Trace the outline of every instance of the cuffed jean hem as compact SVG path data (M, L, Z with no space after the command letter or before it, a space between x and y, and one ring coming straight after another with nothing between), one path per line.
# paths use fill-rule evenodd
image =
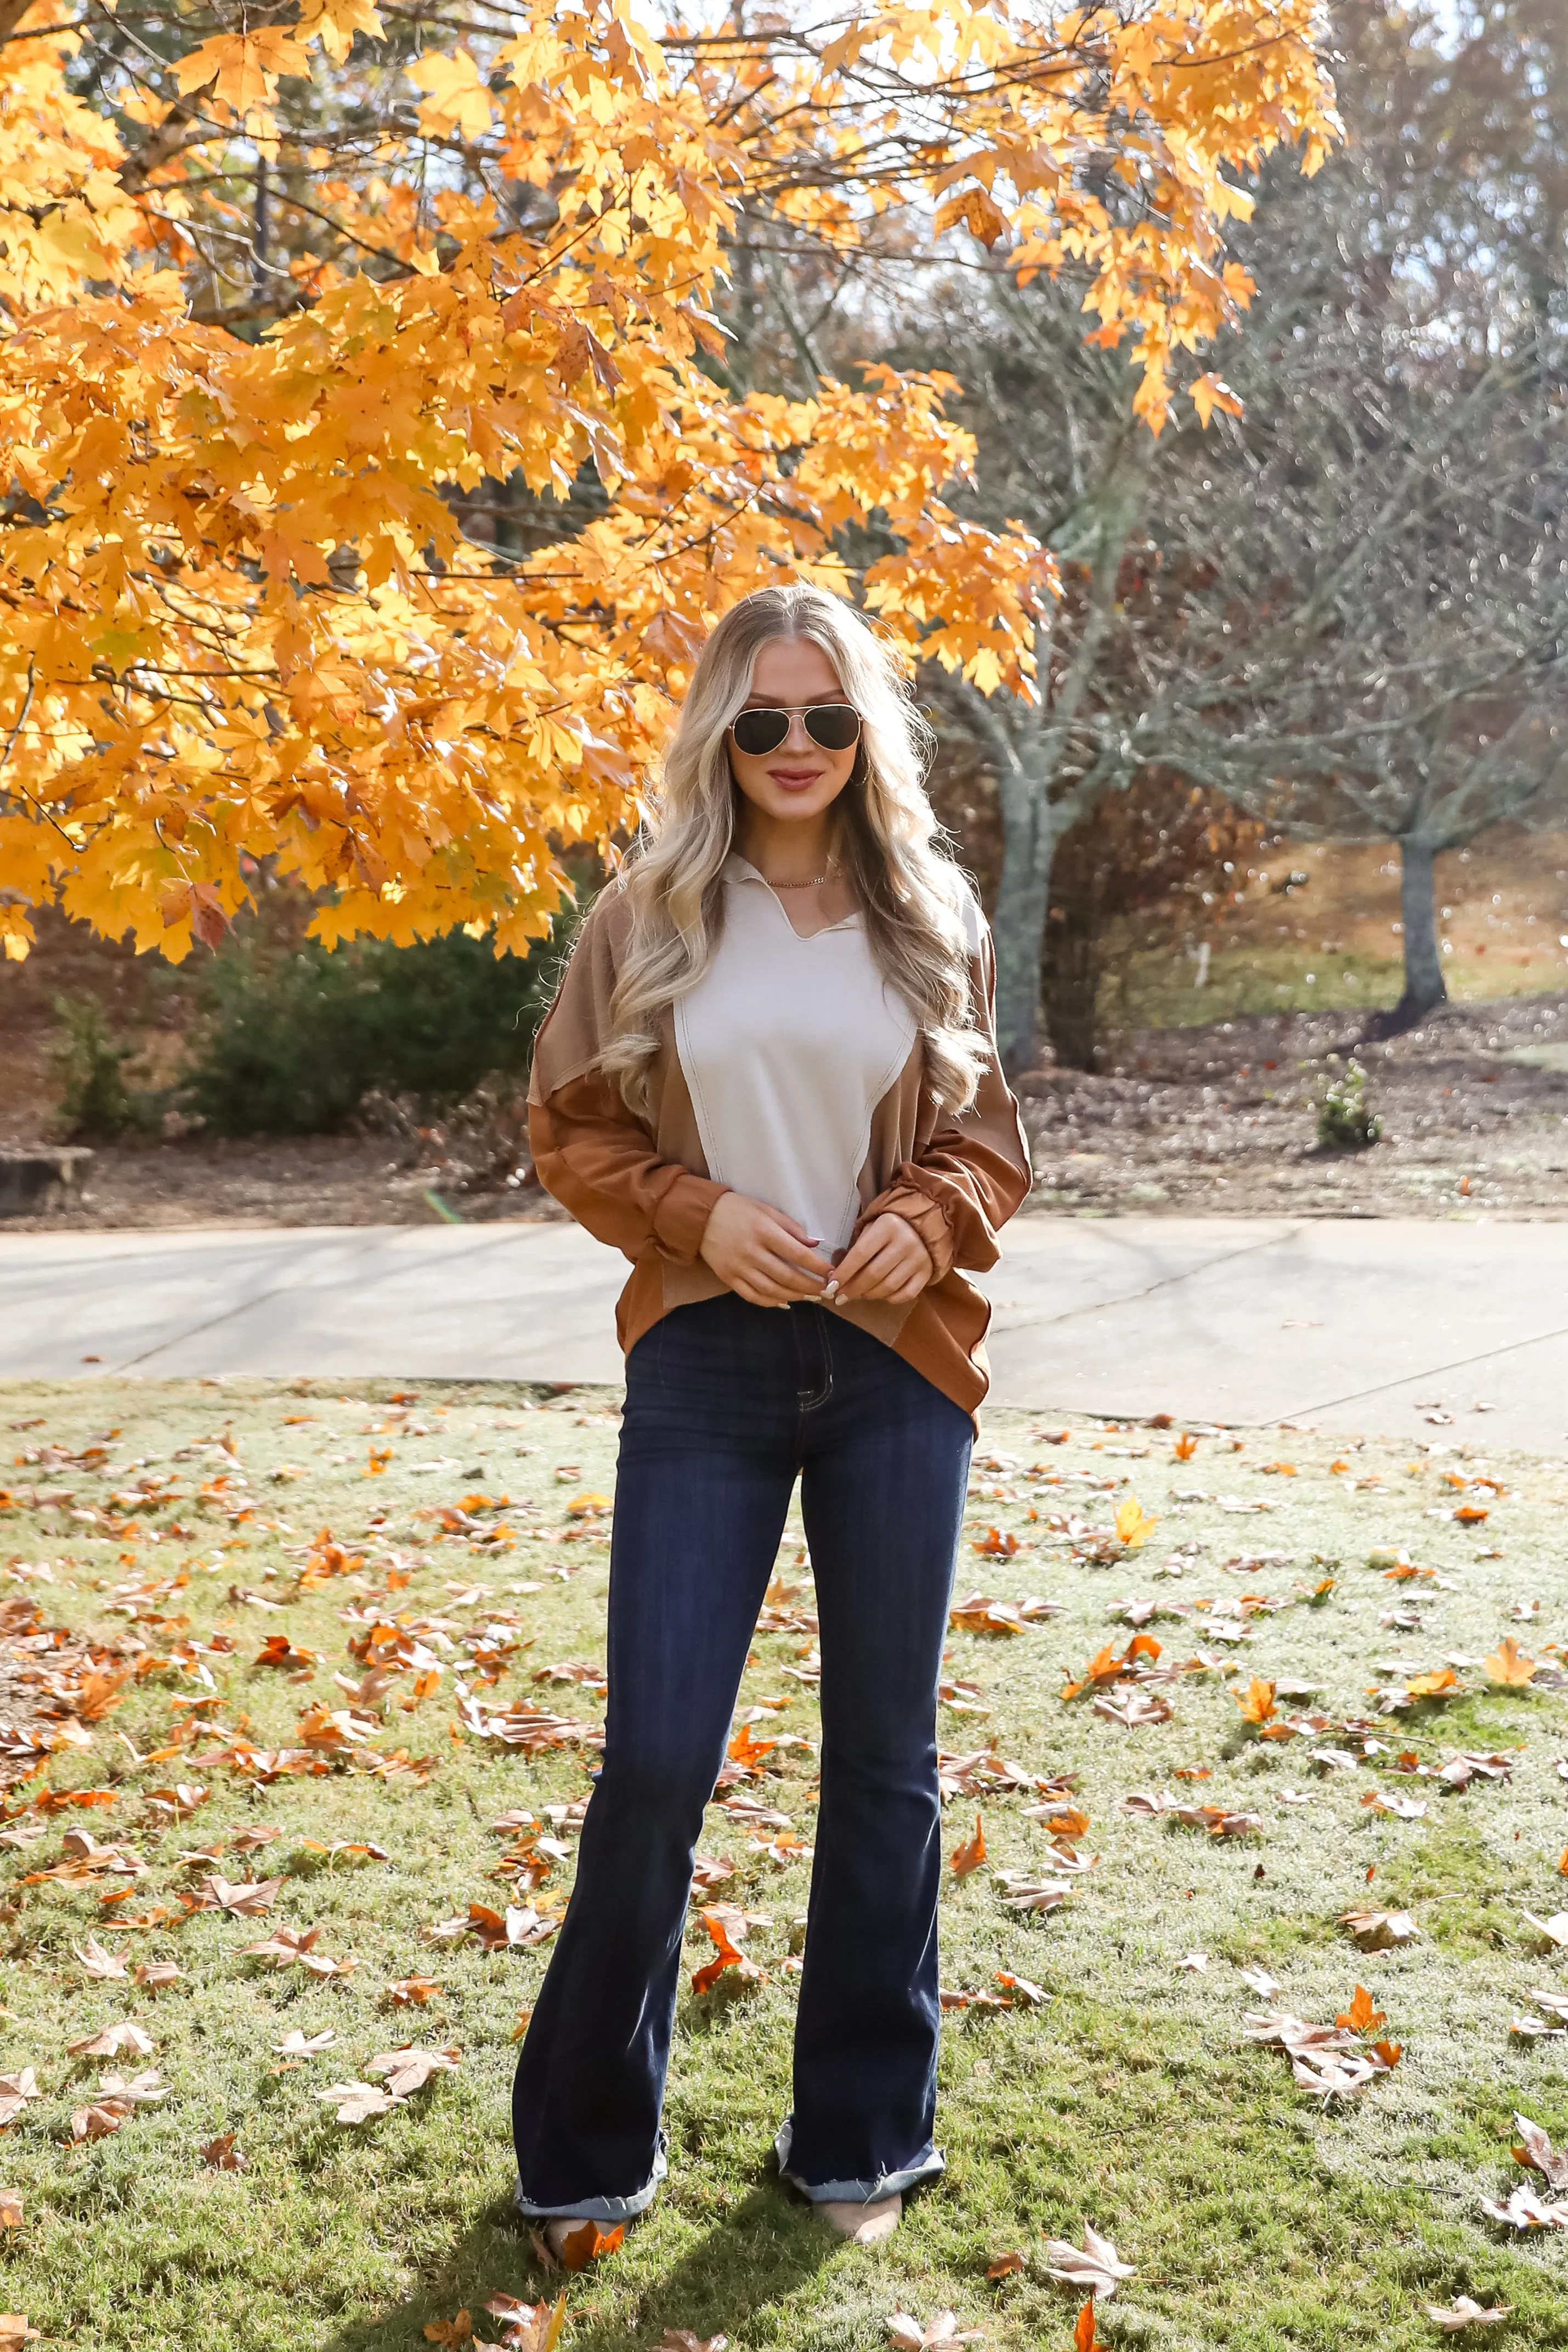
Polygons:
M944 2173L946 2159L933 2146L913 2165L871 2179L808 2182L788 2167L792 2140L792 2120L787 2117L777 2133L774 2147L781 2176L812 2202L872 2203L908 2190Z
M612 2227L637 2218L652 2202L667 2171L665 2143L661 2133L651 2176L643 2187L627 2196L591 2198L540 2205L528 2198L519 2179L514 2191L514 2203L522 2216L534 2221L565 2220L590 2221Z

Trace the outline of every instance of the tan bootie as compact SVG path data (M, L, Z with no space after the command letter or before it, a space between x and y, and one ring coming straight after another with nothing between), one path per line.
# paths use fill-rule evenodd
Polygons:
M872 2202L826 2201L817 2203L816 2211L838 2232L857 2244L873 2244L889 2237L900 2224L903 2208L902 2195L896 2194Z

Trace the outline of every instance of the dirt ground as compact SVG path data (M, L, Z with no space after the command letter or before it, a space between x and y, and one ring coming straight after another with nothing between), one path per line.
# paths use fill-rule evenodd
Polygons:
M1139 1032L1113 1072L1097 1077L1059 1069L1032 1074L1020 1082L1038 1177L1033 1210L1314 1215L1497 1215L1535 1218L1568 1215L1568 993L1450 1007L1421 1028L1389 1043L1358 1048L1371 1106L1385 1121L1382 1140L1365 1151L1322 1151L1316 1146L1316 1106L1340 1066L1330 1057L1355 1038L1357 1019L1343 1013L1247 1016L1201 1028Z
M1209 910L1202 987L1193 946L1134 958L1124 1000L1129 1025L1104 1076L1042 1068L1019 1082L1039 1174L1033 1211L1557 1217L1568 1204L1568 837L1499 834L1439 861L1438 886L1446 972L1456 1002L1417 1033L1360 1051L1385 1136L1367 1152L1323 1154L1315 1148L1316 1104L1372 1006L1398 993L1398 873L1386 849L1282 845L1237 878L1233 899ZM80 1196L4 1229L476 1221L559 1214L535 1184L470 1191L461 1149L429 1129L421 1136L339 1136L228 1141L198 1136L99 1147ZM101 996L117 1028L159 1063L176 1051L189 1003L189 978L55 923L27 962L0 966L0 1148L48 1136L52 1098L47 1051L55 992L91 989Z

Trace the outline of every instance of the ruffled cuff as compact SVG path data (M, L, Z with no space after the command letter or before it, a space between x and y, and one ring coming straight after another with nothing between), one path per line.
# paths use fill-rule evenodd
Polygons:
M661 1255L676 1265L690 1265L699 1258L703 1237L715 1203L732 1187L676 1169L653 1208L653 1231Z
M894 1183L869 1203L857 1222L851 1245L866 1225L880 1214L897 1214L914 1228L934 1263L933 1281L941 1281L953 1266L956 1252L956 1237L941 1199L925 1190L902 1169Z

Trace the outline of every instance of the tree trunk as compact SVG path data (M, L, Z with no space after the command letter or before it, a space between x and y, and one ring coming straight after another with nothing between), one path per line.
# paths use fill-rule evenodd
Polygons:
M1027 773L1015 771L998 779L1005 846L1003 872L991 925L997 960L997 1024L1002 1066L1010 1074L1028 1068L1038 1059L1040 1046L1041 955L1050 898L1051 876L1057 832L1052 807L1043 786L1036 787Z
M1435 843L1408 836L1399 839L1405 986L1399 1002L1391 1011L1375 1017L1366 1029L1367 1037L1391 1037L1414 1028L1448 998L1437 933L1435 898Z

